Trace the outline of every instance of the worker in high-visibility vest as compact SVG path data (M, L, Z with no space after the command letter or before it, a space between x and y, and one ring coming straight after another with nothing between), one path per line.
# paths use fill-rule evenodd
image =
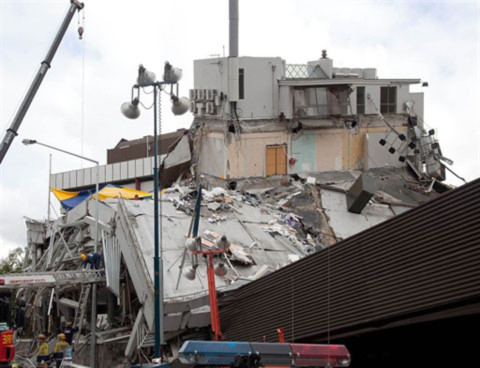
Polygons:
M36 337L39 341L39 347L37 353L37 367L40 368L47 368L49 364L50 360L49 349L48 343L46 341L46 336L42 334L40 334Z
M82 262L83 260L82 267L83 269L87 269L88 266L90 266L90 269L94 270L95 269L101 269L103 266L103 260L101 254L97 252L96 252L88 254L82 253L81 256Z
M60 367L64 357L66 348L70 348L70 344L66 341L66 337L64 333L60 333L58 336L58 340L59 340L56 344L54 348L54 358L56 362L56 368Z

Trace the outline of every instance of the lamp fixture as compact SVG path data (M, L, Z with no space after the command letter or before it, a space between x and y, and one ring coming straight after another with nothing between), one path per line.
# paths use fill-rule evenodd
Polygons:
M196 266L192 267L185 272L185 274L184 274L187 279L193 281L195 279L196 275Z
M131 102L126 102L121 105L121 111L124 116L130 119L135 119L139 117L140 115L140 110L138 106L139 104L139 100L136 96Z
M139 73L137 78L137 82L139 86L148 86L154 84L156 81L156 77L155 73L152 72L147 70L141 63L139 66Z
M190 108L191 104L189 99L185 97L177 98L179 97L173 96L172 97L172 107L171 109L174 115L182 115L187 112Z
M22 142L25 145L31 145L37 143L37 141L36 140L28 139L23 139Z
M224 264L225 263L218 263L216 266L214 271L216 276L221 277L225 277L228 272L227 266L226 268Z
M182 77L183 75L182 69L175 67L174 67L167 61L165 64L164 71L163 80L167 82L174 83L178 83Z

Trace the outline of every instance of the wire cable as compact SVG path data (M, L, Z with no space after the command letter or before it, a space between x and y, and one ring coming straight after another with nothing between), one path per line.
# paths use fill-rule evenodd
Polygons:
M82 157L84 154L84 136L85 126L84 128L85 120L85 40L81 36L82 44L82 61L81 84L81 133L80 137L81 141L81 146L80 151ZM82 26L84 29L85 21L85 11L83 8L82 19ZM78 11L78 23L80 28L80 11ZM81 168L83 168L83 161L81 158Z
M162 228L163 220L163 215L162 194L162 190L160 190L159 193L159 232L160 254L160 258L163 258L163 232ZM153 101L158 107L158 131L157 142L154 143L157 144L157 154L161 157L160 151L158 148L158 141L161 141L162 127L161 93L158 93L157 101ZM160 169L158 173L159 177L159 184L162 189L162 171L163 162L160 162ZM153 87L156 88L158 87Z

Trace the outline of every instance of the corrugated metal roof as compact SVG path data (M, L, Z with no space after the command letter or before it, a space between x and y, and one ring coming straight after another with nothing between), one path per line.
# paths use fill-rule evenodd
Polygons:
M229 340L258 341L265 335L272 341L276 340L276 328L284 327L287 341L326 337L328 330L332 336L347 332L353 333L367 326L376 326L413 315L426 314L433 310L445 311L460 303L468 303L480 297L480 228L478 224L478 215L480 208L480 180L475 180L432 201L397 216L247 285L221 299L221 320L224 337Z

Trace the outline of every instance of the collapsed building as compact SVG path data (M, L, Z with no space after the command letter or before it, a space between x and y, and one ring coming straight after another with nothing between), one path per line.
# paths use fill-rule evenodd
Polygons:
M101 187L109 185L149 192L153 190L153 144L159 144L161 165L160 240L163 268L163 325L166 344L163 350L165 360L174 361L181 343L187 339L209 339L210 314L205 262L200 262L188 279L184 276L196 262L184 243L191 233L195 201L203 184L199 231L204 247L215 249L218 238L226 236L229 242L228 252L216 261L228 265L228 274L216 278L217 291L223 295L369 228L421 204L450 189L444 182L446 165L451 163L442 153L434 132L423 121L423 93L410 92L410 85L422 83L416 78L397 79L379 78L375 68L337 68L324 50L320 59L301 64L290 64L278 57L238 57L238 44L233 37L229 57L194 61L194 88L189 92L194 119L191 127L162 137L155 143L150 136L131 141L122 139L114 149L108 150L107 164L98 166ZM2 275L3 287L19 289L15 296L27 302L28 333L43 331L54 337L66 321L72 321L79 330L74 339L75 361L85 363L89 361L92 325L96 335L97 365L122 366L127 362L147 362L152 356L154 319L153 254L154 213L152 198L127 199L121 194L100 199L97 238L95 234L95 202L90 195L52 221L28 220L27 268L20 275ZM51 175L50 182L54 189L73 192L91 189L95 186L95 168L84 168ZM104 259L104 270L82 270L80 254L93 252L95 238L99 239L98 248ZM34 355L35 341L24 339L17 353L27 359ZM90 319L91 295L97 290L97 320ZM238 25L238 10L233 9L232 23Z
M81 363L88 363L88 353L92 283L97 283L97 347L99 364L114 360L119 367L127 360L145 362L151 354L153 342L153 241L154 219L152 199L130 200L119 197L101 200L99 211L99 248L104 257L105 271L82 271L80 254L93 252L95 200L86 199L53 222L27 221L30 265L21 275L3 275L4 287L21 288L16 297L25 299L27 304L28 332L47 331L54 336L66 321L72 321L80 330L75 339L76 359ZM235 190L229 189L226 181L223 187L209 185L205 178L199 230L203 246L214 249L218 238L225 234L230 242L229 252L216 262L224 262L229 270L226 276L216 278L217 292L224 294L306 257L437 196L437 192L421 186L399 169L375 169L370 172L341 172L310 176L305 179L285 176L239 182ZM163 263L164 327L167 349L163 352L168 359L174 359L182 341L189 338L209 339L210 314L205 262L199 262L194 281L184 277L194 262L184 245L191 224L198 187L187 179L164 190L161 201L161 247ZM349 188L368 174L369 179L382 184L382 190L377 190L359 213L348 212ZM33 354L33 344L18 353Z

